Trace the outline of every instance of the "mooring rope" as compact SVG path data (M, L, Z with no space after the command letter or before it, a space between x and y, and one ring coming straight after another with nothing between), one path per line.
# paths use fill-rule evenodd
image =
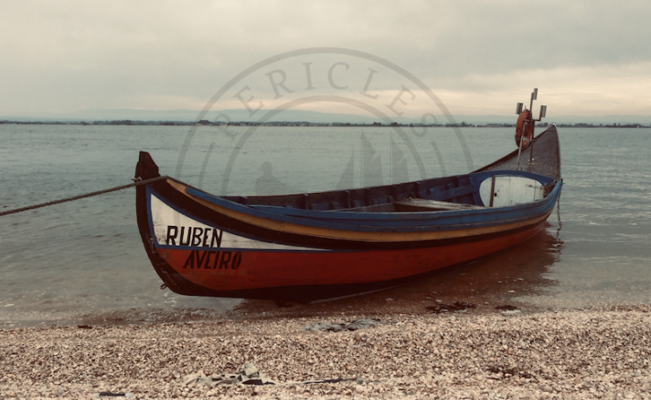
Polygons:
M67 198L34 205L26 207L0 212L0 216L4 216L49 206L81 199L84 198L95 196L107 193L152 183L161 180L167 179L169 176L161 176L159 177L153 178L146 180L142 180L129 184L115 187L99 191L92 192Z

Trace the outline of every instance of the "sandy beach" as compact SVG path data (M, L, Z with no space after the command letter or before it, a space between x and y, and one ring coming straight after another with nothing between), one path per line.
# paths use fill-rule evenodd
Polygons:
M651 398L651 306L621 306L602 310L523 312L476 311L421 314L347 315L324 317L243 316L208 322L168 323L134 326L90 326L31 328L0 331L0 398L104 398L111 394L126 398L266 398L275 399L314 398L337 399L341 398L562 399L582 398L635 399ZM247 385L225 381L223 374L240 374L246 364L275 385ZM348 324L365 318L368 324L355 330L346 330ZM328 383L308 383L325 380L341 380ZM344 330L335 332L332 326L342 326Z

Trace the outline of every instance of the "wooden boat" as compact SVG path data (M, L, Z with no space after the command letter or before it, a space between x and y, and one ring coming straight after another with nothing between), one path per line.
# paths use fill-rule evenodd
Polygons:
M439 269L470 261L518 244L532 237L542 229L561 193L560 158L557 130L552 126L533 140L532 144L472 173L391 185L316 193L268 196L214 196L170 177L137 188L137 219L143 243L154 268L166 286L182 295L269 299L284 301L308 302L369 292L401 284ZM148 153L141 152L135 176L144 180L159 177L158 168Z

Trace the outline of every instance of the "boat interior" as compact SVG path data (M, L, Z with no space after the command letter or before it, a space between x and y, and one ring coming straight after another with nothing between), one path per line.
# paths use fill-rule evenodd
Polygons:
M486 208L479 194L479 184L484 180L500 173L472 174L430 179L422 181L366 188L313 193L266 196L226 196L221 198L248 206L265 206L289 208L293 209L349 212L408 212L462 210ZM545 195L552 189L546 188ZM519 174L514 171L509 171L510 174ZM477 175L483 177L478 179Z

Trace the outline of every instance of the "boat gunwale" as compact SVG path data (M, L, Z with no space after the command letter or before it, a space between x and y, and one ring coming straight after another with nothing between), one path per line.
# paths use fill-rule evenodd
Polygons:
M453 237L459 237L474 231L479 235L484 234L484 230L491 228L498 229L527 224L549 214L554 205L560 191L560 185L556 186L548 196L540 201L518 205L518 211L524 215L514 218L504 219L504 212L493 212L493 220L478 222L463 221L467 215L447 216L456 219L453 223L441 224L441 219L446 216L438 216L439 221L433 220L428 221L429 225L422 224L415 226L412 221L396 221L402 222L404 226L368 225L353 224L292 217L252 210L246 206L234 204L242 210L232 209L223 209L220 205L209 203L205 200L197 199L170 184L170 189L175 191L189 201L207 208L213 212L232 219L238 223L274 231L338 240L356 240L349 237L342 237L365 235L357 239L363 240L380 241L370 239L370 236L376 236L379 240L382 236L411 235L418 234L430 236L435 235L441 235ZM171 199L167 199L151 187L151 190L159 194L158 198L185 215L209 226L218 225L223 225L211 219L207 219L187 209L196 207L182 207L178 205ZM262 240L263 235L257 235L243 235L253 239ZM241 230L224 228L225 230L237 234L243 234ZM445 238L429 238L423 239L413 238L417 241L424 240L440 240ZM321 232L319 234L308 234L307 231ZM532 213L530 209L535 207L539 210Z
M233 220L237 224L243 224L249 229L234 229L232 223L220 223L190 214L196 221L209 226L218 225L221 229L246 238L266 242L309 248L314 250L325 249L335 251L362 251L377 250L376 246L386 249L433 247L445 246L451 243L472 242L527 229L547 219L553 208L549 208L544 213L533 215L522 221L503 223L480 227L476 226L461 226L456 229L402 232L391 230L355 231L350 229L328 229L275 221L267 221L271 224L279 224L275 228L268 226L259 226L248 221L238 220L231 215L224 215L213 209L207 211ZM168 245L159 242L153 231L154 225L150 209L151 187L146 189L147 227L152 239L151 243L155 248L186 249L205 249L205 247ZM187 216L187 211L178 208L168 200L158 199ZM186 197L187 201L193 202L201 207L207 206L180 192L176 193ZM295 232L292 227L303 229L303 232ZM250 249L257 251L267 251L263 249ZM245 249L238 247L238 252ZM256 232L250 234L252 228Z
M436 224L437 230L443 230L500 225L532 219L545 213L551 205L555 204L561 185L557 182L551 192L543 199L511 206L479 209L411 212L364 213L350 212L330 213L326 211L314 210L286 209L292 212L297 211L303 215L294 215L277 212L271 212L260 208L244 205L205 193L199 196L181 190L173 184L172 187L194 201L201 201L226 210L268 220L279 222L333 229L349 229L353 228L360 231L377 231L382 228L393 231L397 229L421 230L428 231ZM198 216L190 210L183 210L187 213ZM421 226L413 226L414 222Z

